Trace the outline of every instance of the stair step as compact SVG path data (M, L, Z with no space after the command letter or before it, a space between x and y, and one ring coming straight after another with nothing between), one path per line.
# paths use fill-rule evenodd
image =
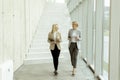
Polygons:
M49 47L49 43L47 42L48 36L48 34L51 30L52 24L56 23L58 24L60 28L59 28L62 34L62 38L66 38L67 39L62 39L63 41L61 44L62 49L61 52L60 59L63 59L65 54L68 53L68 45L67 36L67 32L69 28L67 27L71 26L69 15L67 8L65 5L66 4L57 4L57 5L50 3L51 4L47 4L40 19L40 20L36 34L33 41L32 42L30 49L29 47L29 52L30 53L26 54L25 64L32 64L30 63L35 64L45 62L52 62L52 58L51 53Z
M39 52L40 53L36 53L32 54L34 53L29 54L31 53L27 54L27 59L35 59L47 57L51 56L52 55L48 52L44 53L46 52L43 53Z
M29 53L40 53L46 51L50 52L49 51L51 50L47 49L31 49L30 48Z

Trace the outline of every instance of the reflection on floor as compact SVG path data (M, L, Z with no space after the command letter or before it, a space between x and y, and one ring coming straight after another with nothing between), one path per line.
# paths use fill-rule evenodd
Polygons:
M51 63L35 64L27 65L23 65L20 69L15 72L14 80L96 80L94 77L93 73L91 72L84 62L80 59L78 62L76 75L74 76L71 75L72 71L71 73L72 68L70 62L71 61L64 61L63 63L63 61L59 63L59 71L58 69L59 74L56 76L54 76L53 72L54 68L53 70L53 64Z

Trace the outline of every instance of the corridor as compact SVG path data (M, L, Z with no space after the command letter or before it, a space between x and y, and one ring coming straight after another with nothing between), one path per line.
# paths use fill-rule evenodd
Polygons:
M69 54L68 47L67 33L71 26L71 23L69 13L67 7L65 3L54 3L48 2L46 6L45 4L44 10L41 17L40 18L40 22L37 28L36 33L34 37L30 47L29 50L28 54L26 54L26 58L23 66L22 66L16 71L14 76L14 80L96 80L94 77L94 75L90 69L87 66L81 58L79 58L78 63L78 67L76 75L74 77L71 75L72 71L71 63L70 62L70 58ZM58 76L54 76L53 71L54 71L53 68L52 57L49 49L49 45L47 41L48 33L49 32L51 31L51 27L52 23L56 23L60 26L59 27L62 37L62 44L61 42L62 50L60 56L59 72L59 74ZM79 55L80 57L80 52Z
M73 76L71 75L72 71L72 66L71 68L70 59L69 61L67 60L62 61L60 60L59 68L58 73L60 73L56 76L54 76L53 71L53 67L52 63L46 63L30 65L24 65L19 69L15 72L15 76L14 80L96 80L93 74L90 69L86 66L86 63L80 59L79 58L77 70L75 71L77 71L75 76Z
M120 80L120 9L120 0L0 0L0 80ZM53 60L49 47L50 45L48 42L48 34L52 29L52 24L58 24L59 31L62 37L62 42L59 36L61 43L61 50L59 60L58 73L59 73L56 77L53 72L54 71ZM75 34L73 42L77 43L76 37L79 41L80 39L80 44L76 46L76 50L80 46L79 53L77 57L78 58L76 74L72 77L72 69L69 50L68 32L73 26L72 21L74 21L79 24L76 26L79 31L79 36ZM51 42L55 39L50 39ZM57 36L55 40L57 41ZM74 68L73 71L74 73Z

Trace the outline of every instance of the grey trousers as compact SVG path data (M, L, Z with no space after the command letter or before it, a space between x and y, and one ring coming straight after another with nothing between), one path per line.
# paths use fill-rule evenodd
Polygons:
M71 59L71 63L74 68L76 68L77 60L77 56L79 51L77 47L77 43L71 43L69 47L69 50Z

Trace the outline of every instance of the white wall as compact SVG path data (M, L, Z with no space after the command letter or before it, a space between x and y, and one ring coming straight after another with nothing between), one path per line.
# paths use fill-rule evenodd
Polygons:
M3 29L2 24L2 0L0 0L0 65L2 62L2 51L3 53L2 46L2 40L3 42L2 37L2 27ZM0 74L0 79L1 77L1 73ZM1 72L1 69L0 71Z
M25 15L25 11L24 13L25 8L24 4L25 6L24 0L14 0L14 6L13 21L13 37L14 35L13 39L14 41L12 45L15 47L13 47L14 51L13 49L14 56L13 54L14 58L13 56L15 66L14 67L15 71L22 63L23 65L23 61L25 52L25 22L24 24L25 20L25 17L24 19Z
M13 58L13 56L12 56L14 52L12 51L14 50L12 50L14 46L13 45L13 0L9 1L5 0L3 0L2 7L3 5L3 11L2 9L3 13L2 15L3 17L2 23L3 22L2 24L4 25L2 25L3 29L2 28L3 33L2 31L3 38L2 36L3 42L3 46L2 44L3 50L3 57L2 57L4 62Z
M3 29L2 22L2 0L0 0L0 64L2 61L2 51L3 53L2 44L2 40L3 42L2 37L2 27Z
M45 0L0 0L0 65L7 61L8 60L13 60L14 64L14 71L20 67L23 63L25 56L28 50L27 50L32 40L35 33L36 28L39 22L40 17L45 4Z

